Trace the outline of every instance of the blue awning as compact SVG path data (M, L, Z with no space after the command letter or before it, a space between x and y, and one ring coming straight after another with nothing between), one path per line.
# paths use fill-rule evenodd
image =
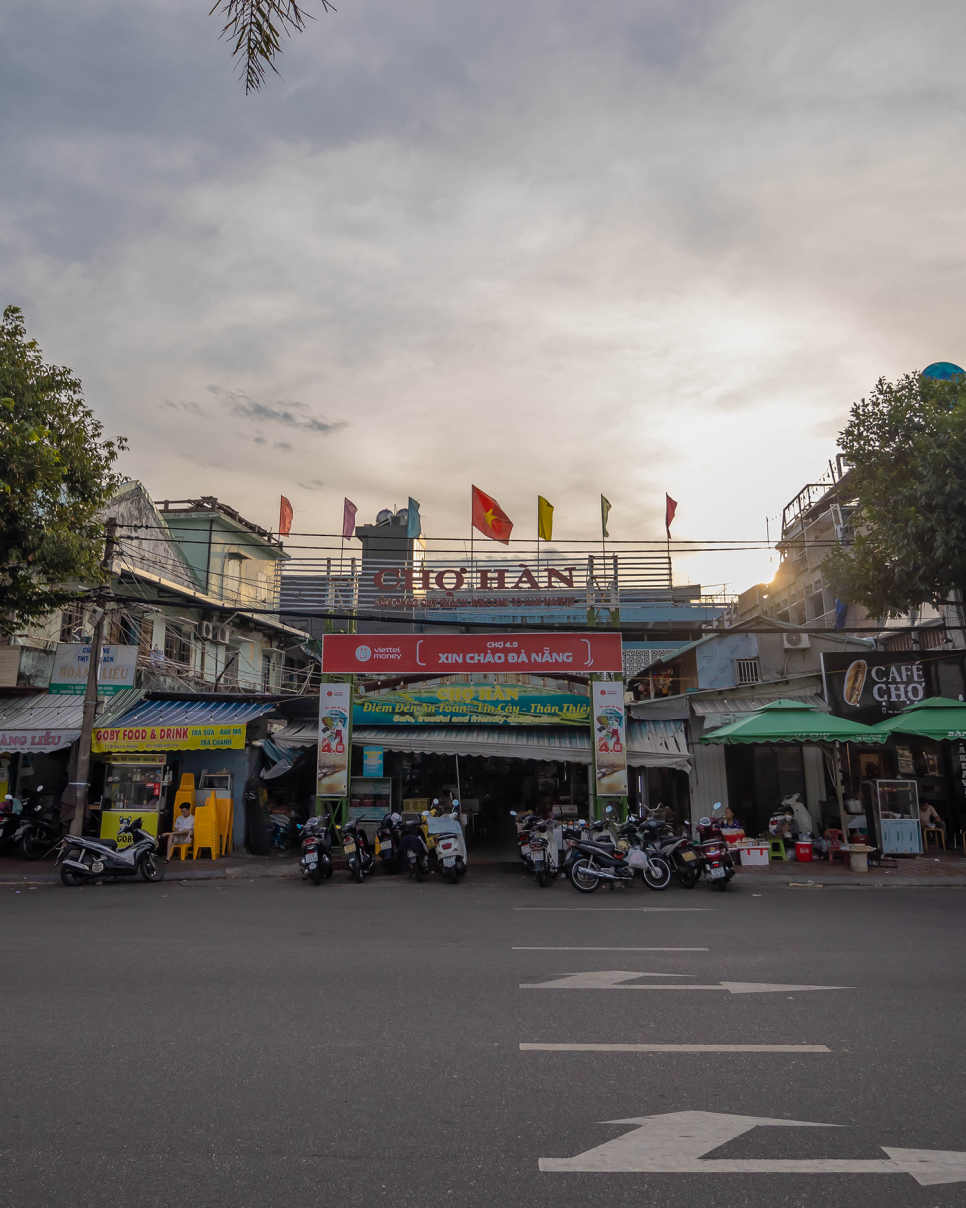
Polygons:
M276 710L276 703L260 701L217 702L183 699L179 700L145 700L133 710L113 723L116 727L172 725L244 724Z

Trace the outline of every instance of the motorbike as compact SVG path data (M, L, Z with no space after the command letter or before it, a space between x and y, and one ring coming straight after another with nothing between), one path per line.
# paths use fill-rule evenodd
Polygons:
M143 818L121 818L117 840L68 835L61 840L55 862L60 864L60 878L66 886L82 885L93 879L141 875L144 880L151 882L163 881L165 871L157 839L143 829Z
M386 873L395 874L400 866L400 849L402 816L396 812L392 812L384 817L377 831L376 840L376 853Z
M557 878L559 870L558 852L554 827L552 822L540 821L535 826L530 835L530 863L536 879L541 888L545 887L549 881Z
M618 841L608 832L606 842L602 837L609 823L604 821L594 824L592 838L568 839L567 844L576 857L570 865L570 883L581 893L592 893L605 881L611 884L623 884L628 887L633 883L638 872L648 887L657 890L665 890L671 879L670 867L662 857L649 853L644 846L631 847L628 840ZM608 814L613 807L607 807Z
M61 831L59 821L54 821L43 808L40 797L43 786L39 785L24 803L19 825L13 835L14 842L19 843L24 858L31 861L38 860L53 850L61 840Z
M455 885L467 870L467 851L463 832L459 817L459 801L454 799L452 812L440 815L427 811L423 813L428 845L430 839L434 839L433 849L436 856L436 867L446 879Z
M356 883L362 883L365 875L373 873L375 864L366 833L354 820L344 827L337 826L341 836L342 846L348 862L349 871Z
M725 891L729 882L736 874L733 860L726 841L721 834L720 820L704 817L698 822L702 870L712 885L721 892Z
M7 793L0 809L0 855L10 855L15 846L16 836L21 824L22 810L22 801Z
M307 820L302 831L302 857L300 861L300 868L303 879L310 879L315 885L321 885L322 881L331 877L333 872L331 853L332 844L331 831L331 819L329 815L317 815Z
M414 876L419 883L428 872L429 852L420 820L411 819L402 823L399 847L400 857L404 867L408 868L410 877Z
M666 861L673 875L684 888L693 889L701 877L702 863L699 852L693 849L689 826L686 822L684 833L677 836L671 833L665 833L665 823L656 817L656 810L647 809L645 817L639 825L645 842L649 849Z

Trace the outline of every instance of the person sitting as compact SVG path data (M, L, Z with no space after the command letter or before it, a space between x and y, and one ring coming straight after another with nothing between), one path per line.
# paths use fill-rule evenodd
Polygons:
M724 830L743 830L743 826L741 822L735 815L730 806L725 806L722 824Z
M919 811L920 824L924 828L936 828L940 829L945 841L946 827L945 823L939 815L932 804L925 802L920 804Z
M769 824L769 830L772 835L783 839L786 843L794 841L795 835L800 831L792 806L785 806L782 810L774 815Z
M184 845L189 843L193 836L194 819L190 812L191 808L187 802L182 802L180 816L175 819L173 831L164 833L161 837L168 839L165 863L170 862L174 844Z

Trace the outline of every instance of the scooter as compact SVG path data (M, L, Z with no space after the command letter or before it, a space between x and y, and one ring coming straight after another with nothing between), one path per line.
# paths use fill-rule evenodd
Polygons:
M329 815L318 815L308 819L302 830L302 857L300 861L300 868L303 879L310 879L317 886L332 876L333 870L331 855L332 842L331 833L331 819Z
M454 884L467 872L467 854L464 835L459 818L459 801L454 799L452 812L440 816L428 811L423 814L426 826L427 838L434 837L437 868L447 880ZM434 801L434 805L438 805L438 801Z
M414 819L402 823L399 847L400 856L404 867L408 868L410 877L414 876L420 884L428 872L429 850L423 832L421 823Z
M613 840L613 836L609 835L610 842L605 843L592 839L567 840L568 846L577 856L570 865L570 880L575 889L583 893L592 893L604 882L630 887L638 871L648 888L664 890L671 880L670 868L661 857L650 854L643 847L627 848ZM594 831L600 834L601 824L594 824ZM607 813L612 812L612 807L607 807Z
M546 886L549 881L557 878L559 871L559 862L555 828L553 824L529 814L521 821L518 837L521 857L525 861L528 871L532 872L541 888ZM516 811L510 811L510 816L516 818ZM548 837L548 826L551 832Z
M144 829L142 817L134 818L121 818L118 830L118 840L100 839L69 835L61 840L55 864L60 863L60 878L66 886L82 885L91 880L111 876L116 877L141 875L144 880L157 883L163 880L165 871L160 854L158 840Z
M377 831L375 849L379 860L386 874L396 874L399 864L402 816L394 811L384 817Z
M10 855L14 848L17 834L20 828L23 808L21 800L7 793L0 807L0 855Z
M725 891L729 882L736 874L733 859L729 851L727 842L721 835L720 820L704 817L698 822L702 868L710 883L721 892Z
M366 833L354 821L343 827L336 826L341 835L343 850L347 858L350 874L357 883L362 883L365 875L371 874L374 870L375 864Z
M61 829L59 823L47 816L40 799L42 784L38 786L24 803L20 824L13 836L14 841L19 843L24 858L33 861L41 858L53 850L61 839Z

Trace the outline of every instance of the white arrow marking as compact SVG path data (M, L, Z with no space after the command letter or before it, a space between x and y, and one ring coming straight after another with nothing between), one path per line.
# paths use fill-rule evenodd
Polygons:
M611 947L577 946L514 946L511 950L520 951L615 951L668 952L706 952L710 950L706 947Z
M832 1159L703 1159L703 1155L758 1126L799 1127L840 1127L818 1123L693 1111L617 1120L605 1123L638 1125L634 1131L571 1158L540 1158L539 1170L547 1172L682 1173L789 1173L806 1174L853 1173L882 1174L909 1173L922 1185L966 1181L966 1153L882 1147L888 1158L868 1160Z
M680 977L689 975L645 973L612 970L569 974L543 983L521 983L520 988L623 990L639 991L656 990L725 990L733 994L853 989L845 986L790 985L782 984L729 982L711 984L686 985L622 984L641 977Z

